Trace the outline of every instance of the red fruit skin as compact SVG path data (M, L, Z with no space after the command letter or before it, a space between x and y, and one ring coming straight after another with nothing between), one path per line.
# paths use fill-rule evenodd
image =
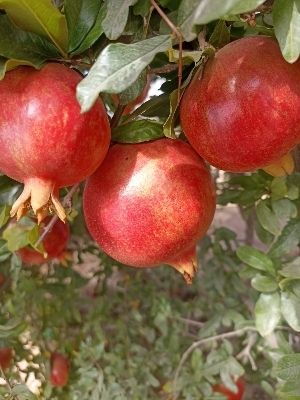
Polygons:
M230 400L242 400L245 390L245 383L242 377L236 383L238 389L237 393L235 393L231 391L222 384L214 386L214 388L213 388L215 393L220 393L226 395L227 399Z
M5 282L5 280L6 280L4 275L0 273L0 289L2 287Z
M52 385L56 387L63 387L67 385L69 378L69 362L67 358L62 355L58 353L53 353L51 357L51 369L50 380Z
M110 139L110 130L107 115L103 105L99 99L89 112L81 114L79 104L76 98L76 87L81 78L78 73L60 64L51 63L45 66L40 70L25 66L19 67L7 73L5 77L0 83L0 101L3 105L0 109L0 147L1 151L0 170L7 175L18 181L23 182L30 178L35 177L54 182L56 187L69 186L81 181L94 172L104 158L108 148Z
M17 220L27 213L29 200L39 222L47 215L49 206L56 211L61 220L66 220L66 215L58 197L58 188L78 183L94 172L103 160L109 147L110 139L110 128L108 118L103 103L99 99L89 112L81 114L79 104L76 98L76 87L81 78L78 73L61 64L51 63L36 71L33 67L22 66L8 72L0 83L0 101L2 105L0 109L0 171L18 181L24 183L24 190L12 207L11 216L17 215Z
M214 58L209 60L204 69L203 74L199 73L187 88L182 100L180 110L180 116L183 129L190 143L201 156L214 166L227 171L238 172L251 171L271 164L290 151L300 140L300 61L290 65L283 59L277 42L271 38L262 36L244 38L230 43L217 52Z
M196 242L205 234L213 218L215 207L215 192L209 171L202 160L187 143L178 140L162 139L156 141L138 144L114 145L109 151L104 163L88 180L84 192L84 211L86 223L91 234L102 249L113 258L127 265L138 267L148 267L164 263L172 265L182 273L187 272L192 276L192 272L187 270L184 265L194 263Z
M61 257L65 250L70 236L70 230L68 224L63 223L62 221L58 220L55 224L52 229L45 238L42 243L43 243L44 249L47 254L46 258L39 252L29 247L22 248L17 252L21 259L24 264L29 265L40 265L45 263L53 259L57 259ZM52 218L48 217L43 221L46 226ZM42 233L43 226L41 226L41 231Z
M10 365L12 360L13 355L12 350L13 349L7 348L0 348L0 365L3 370L9 368Z

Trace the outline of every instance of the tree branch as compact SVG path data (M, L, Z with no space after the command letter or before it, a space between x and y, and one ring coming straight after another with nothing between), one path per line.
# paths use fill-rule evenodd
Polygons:
M179 393L176 389L179 375L184 364L194 350L204 344L214 341L218 340L222 340L228 338L239 336L248 331L258 332L257 331L257 329L253 327L246 327L241 329L224 333L197 341L192 344L183 354L180 361L175 373L173 384L174 392L175 394L173 400L177 400L179 395Z
M58 215L56 215L52 217L50 221L45 228L43 232L37 241L35 245L36 246L38 246L45 238L52 229L55 224L58 220ZM80 186L80 182L72 187L68 193L64 198L62 202L62 204L64 207L66 206L70 207L70 203L74 194L79 187Z
M175 36L178 38L179 44L179 50L178 71L178 96L177 100L179 105L180 99L180 91L182 79L182 75L183 63L182 53L183 47L182 48L183 41L183 37L181 32L179 28L174 25L173 23L159 6L156 2L155 0L151 0L151 3L158 13L170 28Z

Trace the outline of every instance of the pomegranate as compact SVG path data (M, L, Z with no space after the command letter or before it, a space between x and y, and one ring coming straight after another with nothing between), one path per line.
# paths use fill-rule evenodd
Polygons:
M0 288L4 285L5 281L6 280L4 275L1 273L0 274Z
M45 238L42 243L45 251L47 255L46 257L39 252L29 247L21 248L23 249L18 250L18 254L24 264L31 265L40 265L53 259L57 259L61 258L64 253L67 243L69 239L70 233L68 224L63 223L62 221L58 220L55 224L52 229ZM51 218L47 217L44 221L45 226L49 222ZM41 234L44 227L42 223L40 228Z
M226 395L227 399L230 400L242 400L245 390L245 383L243 379L244 378L241 378L237 380L236 384L237 388L237 392L235 393L233 392L222 384L217 385L213 388L215 393L220 393Z
M13 353L11 348L0 348L0 365L3 370L9 368L10 365L12 360L13 354Z
M76 87L81 78L78 73L60 64L48 64L38 71L31 67L22 66L7 73L0 83L0 100L3 105L0 110L0 147L1 151L0 166L1 172L24 184L24 191L14 204L11 211L13 217L16 213L18 219L27 212L29 203L37 216L39 223L47 214L49 208L54 209L63 221L66 213L59 201L58 194L59 188L80 182L96 170L104 158L110 142L110 129L107 115L103 105L99 99L90 111L84 114L80 114L80 107L76 99Z
M149 267L164 263L172 266L185 276L186 281L190 283L194 275L196 266L196 243L206 232L212 220L215 209L215 193L210 174L202 160L187 143L177 140L161 139L156 141L138 144L113 145L102 165L88 180L84 192L84 213L88 228L91 234L103 250L112 257L125 264L136 267Z
M147 81L145 86L143 90L138 97L133 100L127 104L125 108L124 107L123 115L127 115L131 113L138 106L144 102L148 94L151 84L151 75L147 74ZM113 93L112 97L113 101L116 106L118 106L119 102L119 95Z
M69 362L67 358L59 353L53 353L51 356L51 369L50 380L52 385L58 387L63 387L68 383L69 377Z
M183 129L190 143L201 156L214 166L227 171L238 172L250 171L266 166L275 162L291 150L300 140L300 60L294 64L288 64L282 57L278 43L270 37L259 36L242 38L227 45L217 52L214 58L209 60L202 73L197 74L187 89L183 97L180 109L180 116Z

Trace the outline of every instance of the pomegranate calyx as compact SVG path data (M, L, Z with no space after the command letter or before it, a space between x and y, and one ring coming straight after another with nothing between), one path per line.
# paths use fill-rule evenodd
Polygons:
M290 175L292 174L295 168L295 165L294 160L291 153L288 153L275 162L270 165L266 166L262 169L270 175L274 177L280 177Z
M178 272L182 274L183 277L187 284L192 284L193 279L198 269L198 266L196 253L196 249L194 246L193 248L182 254L178 257L176 257L176 259L169 261L168 264L178 271Z
M10 213L11 217L16 216L18 220L27 213L31 206L34 213L37 217L38 225L42 222L51 211L55 212L62 221L64 222L66 218L66 214L64 209L59 200L58 193L58 189L55 188L53 182L38 178L30 178L24 182L24 188L22 193L13 205Z

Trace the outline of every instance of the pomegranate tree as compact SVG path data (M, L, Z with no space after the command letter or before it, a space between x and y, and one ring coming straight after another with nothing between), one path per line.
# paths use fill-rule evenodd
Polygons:
M68 384L69 376L69 362L67 358L61 354L56 352L51 355L51 369L50 380L52 385L58 387L63 387Z
M30 247L25 247L19 250L18 249L18 254L24 264L31 265L39 265L49 261L53 259L58 259L63 257L69 238L70 232L68 224L61 222L63 221L58 220L42 242L44 249L46 257L44 255ZM45 225L50 222L50 217L46 217L40 227L40 233L42 233Z
M196 243L206 232L212 220L215 209L215 191L209 171L202 160L189 145L179 140L162 139L152 142L129 145L114 145L110 150L102 166L88 179L84 194L84 209L85 217L90 233L106 253L122 263L136 267L146 267L158 265L163 263L171 265L184 275L185 279L190 282L195 273L196 263Z
M190 143L201 156L214 166L224 170L236 172L250 171L266 166L275 162L292 149L300 140L300 61L293 64L287 63L283 58L277 43L274 39L262 36L244 38L230 43L217 52L214 58L209 60L202 74L200 70L187 89L182 100L180 114L183 129Z
M18 181L24 183L24 190L13 206L11 212L12 217L16 214L18 218L25 214L30 204L37 217L39 222L47 215L49 208L56 211L61 220L65 220L65 212L59 201L59 188L80 182L93 173L102 161L108 149L110 138L110 130L107 115L103 105L99 99L89 112L82 114L75 95L76 87L81 78L78 73L60 64L50 63L38 71L30 67L23 66L7 73L0 83L0 99L2 106L0 110L0 148L1 152L0 167L1 172Z

